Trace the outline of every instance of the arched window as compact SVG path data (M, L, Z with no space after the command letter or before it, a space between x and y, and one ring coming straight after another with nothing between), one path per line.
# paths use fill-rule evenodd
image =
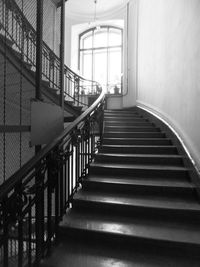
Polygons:
M121 93L122 72L122 34L123 32L121 28L110 26L103 26L90 29L80 34L79 39L79 68L82 75L88 79L98 81L102 85L104 92L109 93Z

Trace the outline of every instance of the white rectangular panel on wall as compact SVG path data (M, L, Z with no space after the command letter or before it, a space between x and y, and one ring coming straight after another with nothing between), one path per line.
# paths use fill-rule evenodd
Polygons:
M64 128L64 124L63 111L59 106L52 104L39 101L32 101L31 104L31 145L38 145L47 144L50 142L62 132Z

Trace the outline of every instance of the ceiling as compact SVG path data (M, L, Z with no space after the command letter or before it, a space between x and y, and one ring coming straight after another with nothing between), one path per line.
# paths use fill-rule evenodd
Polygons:
M95 5L94 0L68 0L65 5L66 5L66 16L83 17L92 18L94 15L95 9ZM101 17L101 16L109 13L113 13L114 11L118 10L124 6L128 1L129 0L97 0L96 9L97 16Z

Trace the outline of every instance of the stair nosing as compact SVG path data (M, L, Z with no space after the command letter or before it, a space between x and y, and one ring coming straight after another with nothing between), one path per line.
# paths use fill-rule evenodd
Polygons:
M151 236L151 237L147 235L131 234L126 233L112 232L100 229L89 229L81 227L75 226L67 226L68 229L79 231L90 232L108 236L116 236L120 237L129 238L140 240L145 240L151 242L157 242L168 243L176 245L188 245L200 246L200 242L196 242L189 240L191 239L181 241L180 239L172 239L165 237Z
M131 179L128 180L130 180L130 184L127 180L127 178L124 182L123 179L117 178L118 179L107 178L107 182L105 177L102 181L101 178L97 179L90 177L89 177L83 181L83 185L85 183L93 183L108 184L128 186L136 186L136 187L140 186L144 186L146 188L151 187L160 188L158 187L167 188L172 188L191 189L195 189L195 187L188 181L189 182L180 183L176 182L175 186L173 181L169 181L166 183L164 184L159 181L160 182L154 183L149 183L145 184L144 182L139 183L133 181L135 180ZM117 181L118 180L120 181ZM167 184L168 183L168 186Z
M75 196L73 200L73 201L77 202L92 203L101 205L112 206L124 207L141 208L158 210L171 211L198 212L200 215L200 205L199 203L199 208L191 207L185 207L183 202L182 206L183 205L182 207L174 205L176 204L176 203L172 205L165 205L164 200L163 203L160 205L159 205L155 203L153 205L141 203L131 203L119 201L108 200L106 201L101 199L101 200L89 197L91 198L89 199L84 199L84 197L79 195L79 197ZM158 199L157 202L158 202L162 201ZM193 203L190 204L193 205Z
M178 155L174 154L173 155L163 154L143 154L137 153L137 154L116 153L108 153L98 152L100 153L96 154L97 158L98 156L115 157L131 157L135 158L139 157L143 158L145 157L150 158L154 157L152 158L169 158L180 159L184 159L185 157L185 156L177 154Z

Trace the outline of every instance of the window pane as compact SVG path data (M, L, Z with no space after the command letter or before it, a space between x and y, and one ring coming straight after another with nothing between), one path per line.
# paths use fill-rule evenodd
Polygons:
M122 44L122 38L121 31L119 30L111 29L113 30L109 30L109 46L117 46Z
M106 49L102 49L100 50L96 50L94 54L94 80L99 81L97 82L101 83L103 90L105 91L106 86L107 82L107 51Z
M85 49L92 48L92 36L90 36L83 39L83 48Z
M83 71L82 73L85 78L91 80L92 78L92 55L91 51L87 52L89 51L83 53L82 69Z
M102 47L106 47L107 45L107 29L106 32L103 28L103 30L95 31L94 40L94 46L95 48Z
M119 48L115 48L113 49L109 49L109 67L108 80L110 91L110 93L114 93L114 88L115 86L120 87L121 83L121 49Z

